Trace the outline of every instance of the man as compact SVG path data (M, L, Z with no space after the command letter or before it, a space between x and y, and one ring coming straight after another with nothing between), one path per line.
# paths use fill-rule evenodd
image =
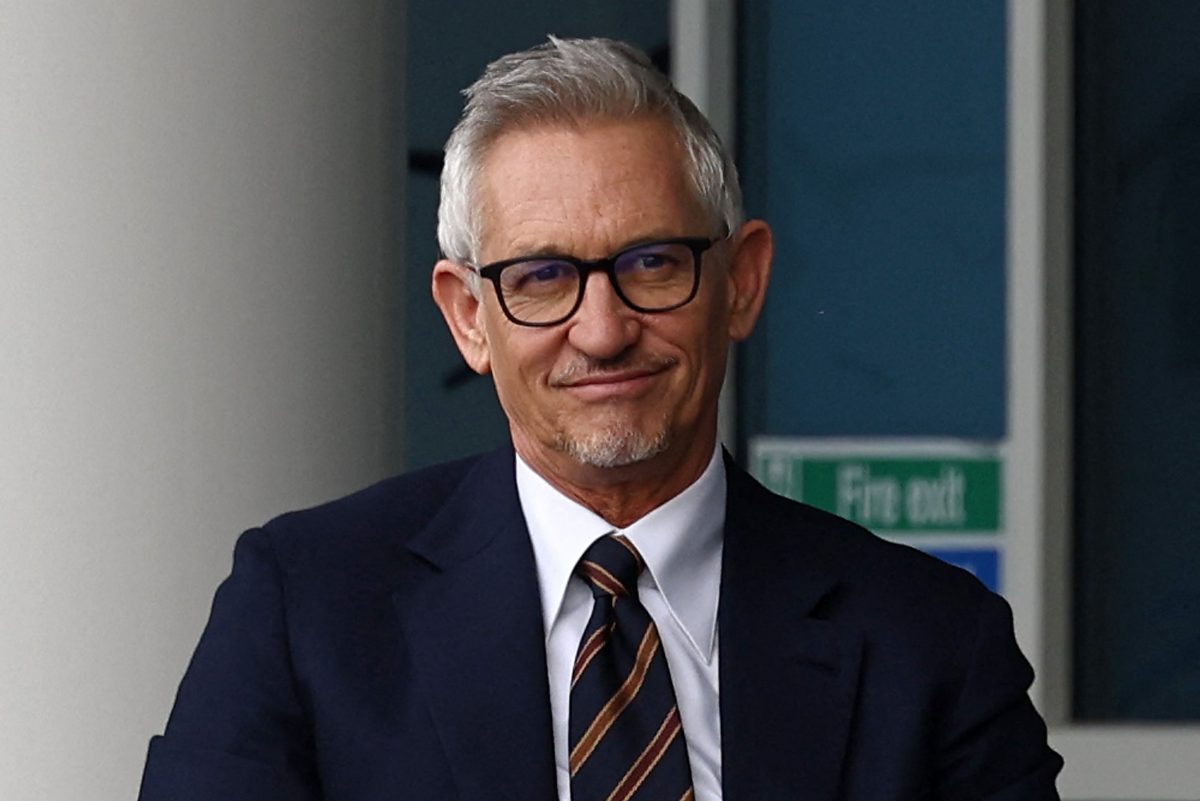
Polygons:
M1033 676L1014 643L1007 606L964 572L874 537L847 522L770 494L724 457L716 439L717 403L729 343L748 337L763 304L772 256L771 232L763 221L742 221L736 171L708 123L638 52L617 42L555 40L496 61L470 90L463 117L447 144L433 294L468 365L491 376L510 425L513 448L397 478L332 504L282 517L243 536L163 736L152 740L141 799L299 800L456 799L700 799L1039 801L1054 798L1059 761L1025 692Z

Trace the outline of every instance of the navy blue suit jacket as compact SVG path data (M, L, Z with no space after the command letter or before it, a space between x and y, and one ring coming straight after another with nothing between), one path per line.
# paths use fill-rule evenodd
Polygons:
M542 619L533 556L516 491L511 449L385 481L346 499L282 517L242 536L163 736L152 738L140 801L443 801L485 799L555 801L556 791ZM890 544L836 517L773 495L730 463L719 613L720 697L724 798L728 801L901 801L1039 801L1057 798L1053 783L1062 761L1046 745L1044 725L1026 696L1033 674L1014 643L1008 606L967 574L908 548Z

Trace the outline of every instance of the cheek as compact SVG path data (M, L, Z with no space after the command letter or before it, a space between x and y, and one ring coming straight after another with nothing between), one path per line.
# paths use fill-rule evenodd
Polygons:
M530 380L522 373L520 360L515 358L513 353L509 351L498 353L493 352L492 363L492 370L497 392L501 401L507 409L512 406L519 408L521 404L512 403L519 397L531 391Z
M541 391L553 364L553 349L545 336L538 329L516 330L506 321L489 320L488 326L492 372L498 394L507 411L520 414L528 404L519 400Z
M722 309L716 309L710 306L703 315L698 316L689 330L691 344L689 356L693 361L693 369L696 374L696 380L704 385L719 384L723 378L729 343L727 334L728 320Z

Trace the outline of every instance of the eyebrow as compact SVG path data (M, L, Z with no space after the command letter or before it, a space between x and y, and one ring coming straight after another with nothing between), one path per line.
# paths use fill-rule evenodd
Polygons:
M575 255L565 248L544 243L528 246L519 243L514 249L516 255L508 256L496 261L505 261L513 259L531 259L561 257L568 257L588 261L585 257ZM597 258L603 258L617 254L638 246L664 240L676 239L687 236L686 234L652 233L633 238Z

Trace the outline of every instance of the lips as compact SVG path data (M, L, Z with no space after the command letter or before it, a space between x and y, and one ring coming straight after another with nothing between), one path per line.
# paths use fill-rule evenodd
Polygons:
M652 384L655 378L677 363L674 359L665 358L644 361L635 365L605 366L575 363L551 378L550 386L565 389L585 399L601 399L634 396L641 394Z
M657 374L662 369L645 369L641 370L626 370L588 375L566 385L576 387L607 384L624 383Z

